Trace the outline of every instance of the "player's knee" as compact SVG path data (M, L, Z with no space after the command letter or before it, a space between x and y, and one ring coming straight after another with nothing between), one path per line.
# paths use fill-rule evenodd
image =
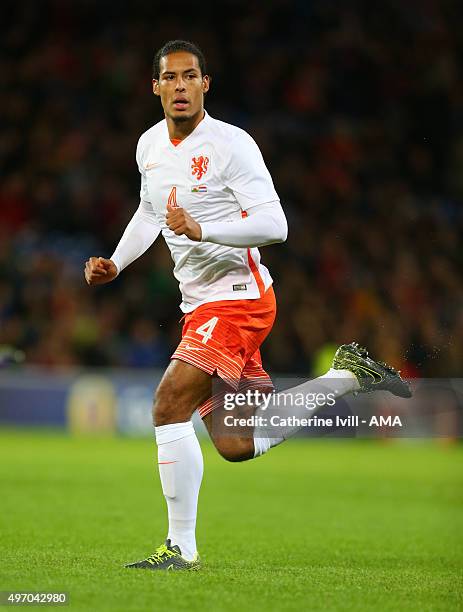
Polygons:
M155 394L152 413L154 426L159 426L186 421L191 418L191 407L188 403L184 402L175 395L174 390L167 385L161 385L158 389Z

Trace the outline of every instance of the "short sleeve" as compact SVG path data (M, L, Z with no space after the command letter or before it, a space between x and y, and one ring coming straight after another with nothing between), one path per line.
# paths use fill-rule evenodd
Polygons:
M250 135L241 130L231 142L230 155L224 171L225 177L225 184L233 193L240 206L244 210L263 203L280 200L275 190L271 176L266 166L261 153L257 145Z

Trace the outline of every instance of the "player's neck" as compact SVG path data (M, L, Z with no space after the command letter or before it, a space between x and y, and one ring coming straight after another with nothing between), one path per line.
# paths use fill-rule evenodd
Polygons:
M169 137L172 140L182 140L192 133L197 126L203 119L205 115L204 109L201 109L198 113L187 120L186 121L176 122L173 119L166 116L166 120L168 129Z

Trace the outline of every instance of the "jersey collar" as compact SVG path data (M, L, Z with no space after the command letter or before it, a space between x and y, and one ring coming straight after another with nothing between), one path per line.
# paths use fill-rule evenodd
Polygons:
M165 131L167 143L169 148L173 150L178 150L183 147L185 142L189 140L192 136L197 134L201 132L204 127L208 122L210 116L204 108L204 115L203 119L202 119L191 133L179 143L176 145L173 144L170 139L167 126L167 122L165 119Z

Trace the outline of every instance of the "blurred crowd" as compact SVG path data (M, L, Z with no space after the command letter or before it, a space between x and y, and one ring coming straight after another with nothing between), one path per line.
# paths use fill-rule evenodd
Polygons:
M161 240L110 285L90 289L83 281L84 262L91 254L109 257L138 204L139 176L134 157L138 136L162 117L159 102L151 93L151 63L155 50L172 37L196 41L205 52L213 82L205 105L210 115L248 130L260 146L289 220L288 242L262 249L263 260L274 277L279 309L276 325L263 346L264 361L271 372L316 373L324 369L336 344L354 339L410 376L459 376L463 359L463 98L461 28L463 13L459 2L389 0L385 3L324 1L222 2L227 20L207 5L132 2L33 0L16 3L7 0L1 5L0 69L2 74L0 164L0 343L23 350L29 363L53 366L117 366L150 367L166 365L180 335L180 298L168 251Z

